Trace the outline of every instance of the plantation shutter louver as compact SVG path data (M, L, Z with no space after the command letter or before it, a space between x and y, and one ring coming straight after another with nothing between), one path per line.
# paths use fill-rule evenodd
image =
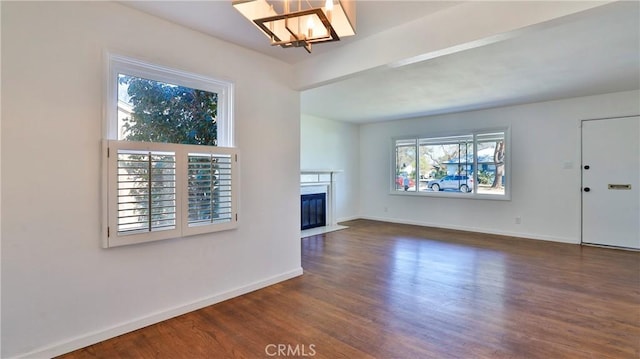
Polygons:
M221 154L205 154L189 153L188 158L188 186L189 190L188 201L188 224L190 227L199 225L228 222L232 221L233 212L232 203L232 160L231 155Z
M118 150L117 157L118 223L117 230L119 234L130 232L149 232L176 228L176 162L175 153L171 152L124 150Z

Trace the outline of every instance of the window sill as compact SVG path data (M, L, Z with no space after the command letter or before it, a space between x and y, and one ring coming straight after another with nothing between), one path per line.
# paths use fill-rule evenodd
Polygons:
M425 191L415 192L417 191L395 191L391 190L388 195L405 196L425 197L442 198L469 199L474 200L485 200L508 201L512 200L509 193L503 195L495 194L464 193L451 191L450 192L444 191L439 192Z

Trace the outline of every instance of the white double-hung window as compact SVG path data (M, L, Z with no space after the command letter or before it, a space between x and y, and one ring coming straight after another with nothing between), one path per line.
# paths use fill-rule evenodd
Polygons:
M237 200L237 183L238 151L233 146L231 115L233 92L232 84L198 75L167 68L111 54L108 59L108 94L106 98L106 138L103 143L105 182L103 247L111 247L232 229L238 225Z

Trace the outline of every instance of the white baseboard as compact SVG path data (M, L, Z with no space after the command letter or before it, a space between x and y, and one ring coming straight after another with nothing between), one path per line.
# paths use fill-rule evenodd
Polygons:
M303 269L299 268L294 270L240 287L218 294L165 310L134 319L125 323L74 338L64 342L58 343L27 353L20 355L14 358L49 358L61 355L111 338L154 324L233 298L295 277L299 276L303 274Z
M365 219L386 222L402 224L414 225L430 227L456 230L473 232L506 236L547 241L574 244L580 244L580 238L570 238L542 235L529 233L504 231L492 229L464 226L455 226L432 223L420 221L404 220L390 218L367 216L361 216L360 219Z
M348 216L346 217L338 218L336 222L337 223L343 222L360 219L363 218L360 216Z

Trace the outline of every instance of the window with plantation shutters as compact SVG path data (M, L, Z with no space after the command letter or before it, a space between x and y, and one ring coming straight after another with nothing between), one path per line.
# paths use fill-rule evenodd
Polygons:
M105 101L105 114L102 169L104 174L103 189L103 248L216 232L236 228L238 224L237 196L238 188L237 182L238 152L233 146L232 110L233 106L233 83L113 54L108 54L108 77Z
M108 140L104 144L107 157L107 196L108 228L105 241L105 247L110 247L219 231L235 228L238 222L236 202L238 153L236 149L222 147Z

